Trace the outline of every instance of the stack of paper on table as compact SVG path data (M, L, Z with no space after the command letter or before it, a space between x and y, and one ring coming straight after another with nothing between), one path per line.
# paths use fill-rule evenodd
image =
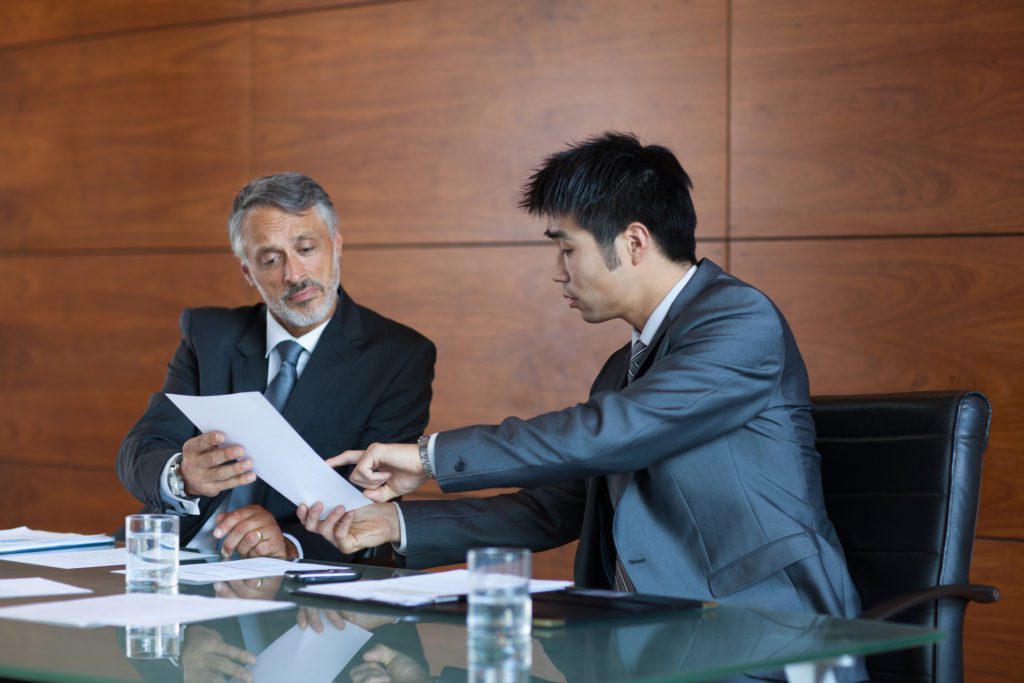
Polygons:
M290 608L294 607L294 603L277 601L212 598L194 595L177 595L134 593L91 598L22 605L0 609L0 618L82 627L117 626L152 627L175 623L188 623Z
M183 565L179 567L179 581L186 583L211 583L221 581L230 581L275 576L283 576L286 571L295 570L314 570L335 569L334 565L294 562L273 558L250 558L223 562Z
M27 527L23 526L17 528L0 530L0 554L20 553L54 549L101 545L114 543L113 537L103 534L85 535L74 533L61 533L33 530Z
M83 588L38 577L7 579L0 580L0 599L11 598L37 597L44 596L92 593L90 589Z
M468 594L469 574L468 570L454 570L450 571L380 580L364 581L316 586L302 589L303 594L316 594L354 600L365 600L409 607L424 605L457 598ZM529 587L530 593L535 593L559 590L572 585L571 581L531 580Z

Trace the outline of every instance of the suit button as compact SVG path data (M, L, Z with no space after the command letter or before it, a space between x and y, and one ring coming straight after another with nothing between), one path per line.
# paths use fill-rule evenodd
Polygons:
M466 467L465 461L460 460L455 463L454 468L455 472L463 472Z

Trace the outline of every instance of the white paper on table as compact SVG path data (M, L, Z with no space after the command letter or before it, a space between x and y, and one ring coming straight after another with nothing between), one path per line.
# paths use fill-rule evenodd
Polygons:
M37 577L0 580L0 599L9 598L17 598L91 593L91 590L59 582Z
M37 622L77 627L128 626L152 627L176 623L186 623L224 618L295 607L293 602L258 600L224 599L192 595L176 595L132 593L91 598L22 605L0 609L0 618Z
M118 565L125 566L127 559L127 550L123 548L116 548L38 552L5 556L0 556L1 560L54 568L71 569Z
M219 431L225 434L225 445L241 445L252 462L255 474L297 506L301 504L311 505L317 502L324 503L323 519L339 504L350 510L369 504L370 500L323 461L261 393L255 392L210 396L166 395L201 432Z
M179 566L179 582L197 584L239 580L272 576L281 576L288 570L317 570L338 568L332 565L292 562L275 558L251 558L232 561Z
M418 606L455 598L468 594L469 574L467 569L442 572L387 579L312 586L302 590L303 594L312 593L355 600L369 600L402 606ZM529 593L535 593L559 590L572 585L571 581L531 580L529 584Z
M114 544L113 536L102 534L85 535L76 533L63 533L34 530L24 526L15 528L0 530L0 554L8 553L32 552L41 550Z
M247 669L252 673L254 683L273 683L295 679L297 663L301 663L301 679L306 683L330 683L367 642L372 637L372 633L354 624L346 622L344 629L338 629L331 621L324 619L322 632L317 634L311 626L303 629L296 625L276 640L258 655L256 663Z

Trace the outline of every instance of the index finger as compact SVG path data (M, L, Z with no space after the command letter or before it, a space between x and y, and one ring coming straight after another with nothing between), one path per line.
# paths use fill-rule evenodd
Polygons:
M364 450L347 450L340 454L327 459L325 462L333 468L357 463L362 457L365 452Z
M224 442L225 437L223 433L218 431L214 431L201 434L186 441L185 446L187 447L190 445L197 450L201 451L205 451L216 447L220 444Z

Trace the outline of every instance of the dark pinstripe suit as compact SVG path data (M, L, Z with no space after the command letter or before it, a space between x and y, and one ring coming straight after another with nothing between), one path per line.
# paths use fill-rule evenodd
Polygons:
M434 345L419 333L359 305L339 289L339 304L296 385L282 414L321 457L329 457L347 449L364 448L374 441L409 442L418 437L427 425L435 351ZM265 390L267 382L266 335L266 307L262 305L232 309L218 308L186 309L181 316L181 342L170 363L162 390L151 396L147 410L123 440L117 461L117 473L127 489L153 512L165 509L160 494L160 474L168 459L197 432L187 418L165 398L166 393L209 395ZM294 518L294 504L258 480L257 500L276 517L283 531L293 534L302 544L307 557L338 558L338 552L321 537L307 533ZM201 515L181 518L182 543L188 543L228 492L200 500Z

